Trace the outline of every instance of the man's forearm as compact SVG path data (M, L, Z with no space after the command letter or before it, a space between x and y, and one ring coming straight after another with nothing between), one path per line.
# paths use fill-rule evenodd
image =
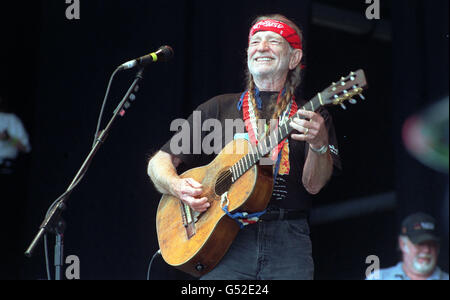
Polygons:
M177 173L176 168L178 166L179 162L174 159L170 154L160 151L149 161L148 168L148 174L150 178L159 192L163 194L172 194L172 182L179 177Z
M162 193L174 196L189 206L195 211L201 213L205 212L211 205L208 201L208 198L203 195L202 185L193 179L191 178L180 178L177 173L176 168L181 164L181 160L176 157L164 152L160 151L149 161L148 168L148 174L153 182L157 190Z
M331 177L333 169L333 161L331 156L330 151L322 155L314 152L310 148L305 164L303 172L303 177L302 181L307 191L311 194L318 194L320 191L327 183Z

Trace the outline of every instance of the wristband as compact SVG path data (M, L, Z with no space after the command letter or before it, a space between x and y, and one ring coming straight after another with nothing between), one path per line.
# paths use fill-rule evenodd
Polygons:
M317 149L313 148L310 144L310 149L314 152L318 154L323 155L327 153L329 148L328 145L325 145L319 149Z

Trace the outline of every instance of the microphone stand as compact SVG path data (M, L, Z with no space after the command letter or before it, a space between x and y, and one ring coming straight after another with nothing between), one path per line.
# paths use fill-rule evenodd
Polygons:
M56 238L54 255L55 273L55 280L61 280L61 271L62 267L64 264L64 254L63 248L64 245L63 240L64 236L65 224L64 220L60 217L59 222L55 225L53 229L55 234L56 234Z
M63 264L63 244L64 230L66 226L61 217L62 212L66 206L66 202L74 189L77 186L84 176L95 155L106 139L111 128L118 116L124 116L125 110L129 108L130 102L136 100L133 92L137 92L139 88L138 84L143 78L143 74L144 68L141 68L137 73L135 78L131 86L124 97L115 110L111 119L105 129L101 131L96 140L94 145L72 182L69 187L50 207L42 223L38 232L24 254L26 257L30 258L35 248L39 242L48 231L56 234L55 255L55 279L60 280L61 278L61 268Z

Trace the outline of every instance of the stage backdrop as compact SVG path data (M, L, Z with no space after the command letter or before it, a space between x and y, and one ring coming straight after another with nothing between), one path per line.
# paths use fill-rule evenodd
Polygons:
M319 1L179 1L175 2L81 0L80 20L68 20L66 16L67 3L59 1L35 1L25 7L15 4L2 10L2 29L6 47L2 49L2 59L7 65L1 72L2 90L13 102L13 107L24 121L31 136L33 151L25 160L20 188L24 195L15 199L14 212L5 219L8 226L7 255L12 259L5 265L5 278L37 279L46 278L42 243L31 259L23 259L22 253L35 235L48 207L68 186L92 146L97 119L109 77L115 68L124 62L151 52L166 44L173 47L175 55L172 61L148 66L135 101L125 116L114 124L111 134L96 156L81 184L71 196L63 216L67 224L65 239L65 256L76 255L81 259L81 279L145 279L149 260L158 247L155 228L156 209L160 197L146 175L147 160L172 136L169 127L172 120L186 117L201 103L218 94L243 91L248 31L252 20L258 15L275 12L283 14L301 24L305 35L305 64L304 79L299 96L309 98L351 71L362 68L366 71L370 86L366 94L367 100L344 111L337 107L329 109L335 122L344 169L314 201L315 208L386 193L399 194L400 205L389 210L370 214L357 214L342 220L311 226L317 279L363 279L368 255L379 255L384 268L397 262L395 242L398 222L408 210L427 208L421 195L405 197L410 187L429 186L431 181L407 182L402 174L409 171L399 133L406 115L433 101L433 97L424 97L404 111L404 106L411 103L404 88L398 85L408 58L402 51L408 52L410 40L403 33L414 35L410 27L392 21L395 40L375 40L372 31L362 34L351 34L319 25L313 20L311 7ZM103 127L134 78L135 70L118 73L113 83L104 116ZM418 24L414 31L427 30L444 25L434 22L440 11L430 8L422 13L421 7L402 3L412 11L426 19L426 25ZM152 279L184 279L189 277L169 267L158 257L153 266ZM442 203L437 190L430 202L437 208ZM403 7L395 6L388 20L404 12ZM356 12L364 16L366 6L362 3ZM443 189L442 175L433 173ZM428 75L438 69L420 69ZM416 42L412 47L424 47L425 43ZM425 56L434 55L430 45ZM53 238L50 234L50 248L52 256ZM441 38L429 41L441 45ZM448 85L439 87L448 93Z

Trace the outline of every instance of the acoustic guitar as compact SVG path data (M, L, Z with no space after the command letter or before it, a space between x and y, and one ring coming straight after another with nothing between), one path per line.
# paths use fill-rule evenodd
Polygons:
M179 199L171 195L163 195L158 206L156 220L156 226L159 245L163 259L170 265L195 277L203 276L214 268L226 253L240 229L239 224L227 215L223 208L223 195L227 196L228 211L232 213L240 212L257 213L266 209L271 198L273 186L273 167L257 163L266 156L294 131L288 120L255 146L250 144L244 139L231 141L216 157L209 165L189 170L179 177L184 178L192 178L203 185L203 194L199 197L207 197L211 205L207 211L201 214L196 213ZM335 83L317 95L301 109L315 112L320 106L335 105L344 105L345 100L355 104L354 96L358 95L363 99L362 92L367 86L364 71L359 70ZM301 118L298 113L292 118Z

